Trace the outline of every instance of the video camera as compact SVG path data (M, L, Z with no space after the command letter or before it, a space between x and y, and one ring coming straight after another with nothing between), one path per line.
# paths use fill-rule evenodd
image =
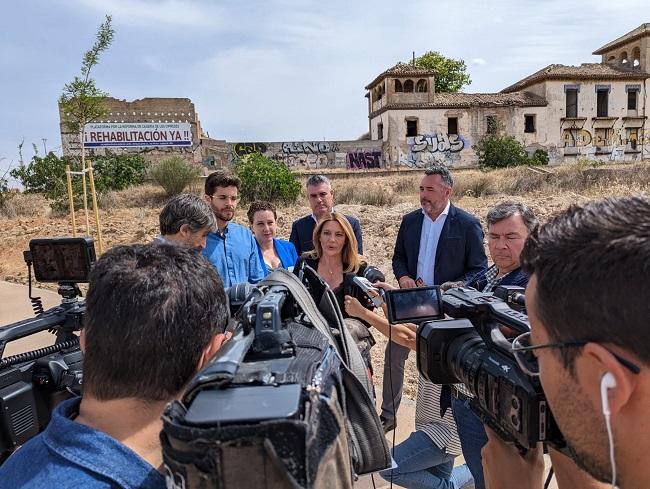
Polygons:
M511 350L512 338L530 330L527 316L523 313L524 297L522 287L500 286L492 293L482 293L470 288L454 288L441 295L438 287L394 290L386 293L390 324L409 321L419 323L417 334L417 368L424 378L436 384L464 384L471 393L470 407L485 423L505 440L514 442L522 451L534 447L542 440L562 452L565 448L565 442L550 410L538 378L527 375L520 368ZM419 304L427 304L428 309L422 308ZM443 319L445 313L453 319Z
M13 450L37 434L49 422L51 410L60 402L81 390L83 361L76 332L82 328L86 301L77 299L82 295L77 284L87 282L90 269L95 260L94 244L90 238L54 238L50 239L32 239L29 244L29 250L23 253L28 267L29 295L36 317L9 324L0 328L0 412L0 463L8 457ZM47 330L56 335L55 343L49 346L3 358L5 348L8 343ZM32 297L31 278L32 264L36 281L59 283L58 293L62 298L60 305L45 311L40 297Z
M190 383L182 400L170 403L163 415L162 447L168 488L229 488L248 487L282 489L297 488L352 487L353 476L386 468L391 464L388 449L370 392L372 388L359 352L344 324L332 292L310 267L301 270L302 279L285 270L277 270L257 285L237 284L227 290L233 319L231 340L222 347L215 358ZM318 298L317 306L312 295Z

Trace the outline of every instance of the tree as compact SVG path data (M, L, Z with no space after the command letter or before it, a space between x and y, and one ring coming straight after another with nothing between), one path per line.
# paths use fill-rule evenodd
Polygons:
M464 61L446 57L438 52L434 51L429 51L414 59L415 66L436 71L435 84L435 92L439 93L444 92L458 92L465 86L471 84L470 76L466 72L467 68Z
M114 31L111 24L113 18L107 14L105 20L100 26L96 35L96 39L91 49L84 54L80 76L75 76L73 80L65 85L59 103L61 109L63 122L68 129L79 136L80 149L81 153L82 168L85 168L85 158L84 133L85 125L108 114L110 110L105 101L108 94L98 89L95 84L94 80L90 77L92 69L98 64L100 55L111 45L114 35Z
M235 172L242 182L240 190L242 198L247 202L252 202L256 200L264 200L272 202L291 203L295 202L300 194L301 185L296 176L283 162L277 161L259 153L251 153L238 159L235 165Z

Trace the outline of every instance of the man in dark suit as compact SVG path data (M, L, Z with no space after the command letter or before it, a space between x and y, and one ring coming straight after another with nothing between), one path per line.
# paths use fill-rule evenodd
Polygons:
M401 288L441 284L448 281L467 281L487 270L487 259L484 249L482 228L478 219L449 202L453 186L453 179L449 170L443 166L435 166L426 170L420 184L420 198L421 208L404 216L399 229L392 261L393 270ZM383 397L381 418L385 431L389 431L395 427L395 416L401 400L403 384L404 365L409 353L408 349L391 342L386 346L383 382Z
M313 240L313 232L319 219L329 213L333 212L333 200L334 192L329 179L322 175L313 175L307 180L306 187L309 203L312 210L312 214L303 217L293 222L289 241L293 243L297 251L298 255L314 249ZM357 240L359 254L363 253L362 235L359 221L355 218L346 214L345 216L350 223Z

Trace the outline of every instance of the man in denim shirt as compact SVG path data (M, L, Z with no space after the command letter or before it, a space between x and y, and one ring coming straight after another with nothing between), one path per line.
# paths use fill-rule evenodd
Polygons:
M165 489L159 434L162 428L161 413L168 402L179 397L188 381L217 351L225 339L222 333L228 321L224 288L213 267L195 251L174 245L153 243L148 245L120 246L107 251L97 262L91 271L84 328L81 337L81 345L84 350L84 397L67 400L56 407L46 429L17 450L0 468L0 488L116 488Z
M238 177L222 172L214 172L208 176L205 182L205 198L212 209L217 220L217 230L208 234L205 248L203 254L214 266L221 277L226 287L242 282L256 283L265 276L259 261L256 241L250 230L246 227L230 222L234 217L239 197L238 193L241 182Z

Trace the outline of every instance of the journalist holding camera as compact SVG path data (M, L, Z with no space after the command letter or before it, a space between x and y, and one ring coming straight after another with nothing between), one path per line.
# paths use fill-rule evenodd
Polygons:
M189 380L218 350L226 338L223 333L228 320L227 304L222 282L213 266L196 251L180 246L157 244L120 246L107 251L93 266L86 301L86 315L80 343L84 351L84 379L83 398L68 399L56 407L45 430L23 445L0 466L0 486L15 488L74 487L165 488L165 479L161 472L162 455L159 437L162 426L161 415L166 404L179 396Z
M522 266L530 275L526 303L531 331L514 341L513 349L522 368L532 376L538 376L572 459L595 478L623 489L650 488L650 469L644 457L650 447L650 434L646 426L650 403L650 381L647 368L650 358L649 316L650 200L643 196L604 200L570 208L544 225L528 239L522 254ZM522 488L542 488L541 454L538 449L522 459L515 449L489 433L489 441L483 451L483 462L488 488ZM555 465L560 489L578 487L572 482Z

